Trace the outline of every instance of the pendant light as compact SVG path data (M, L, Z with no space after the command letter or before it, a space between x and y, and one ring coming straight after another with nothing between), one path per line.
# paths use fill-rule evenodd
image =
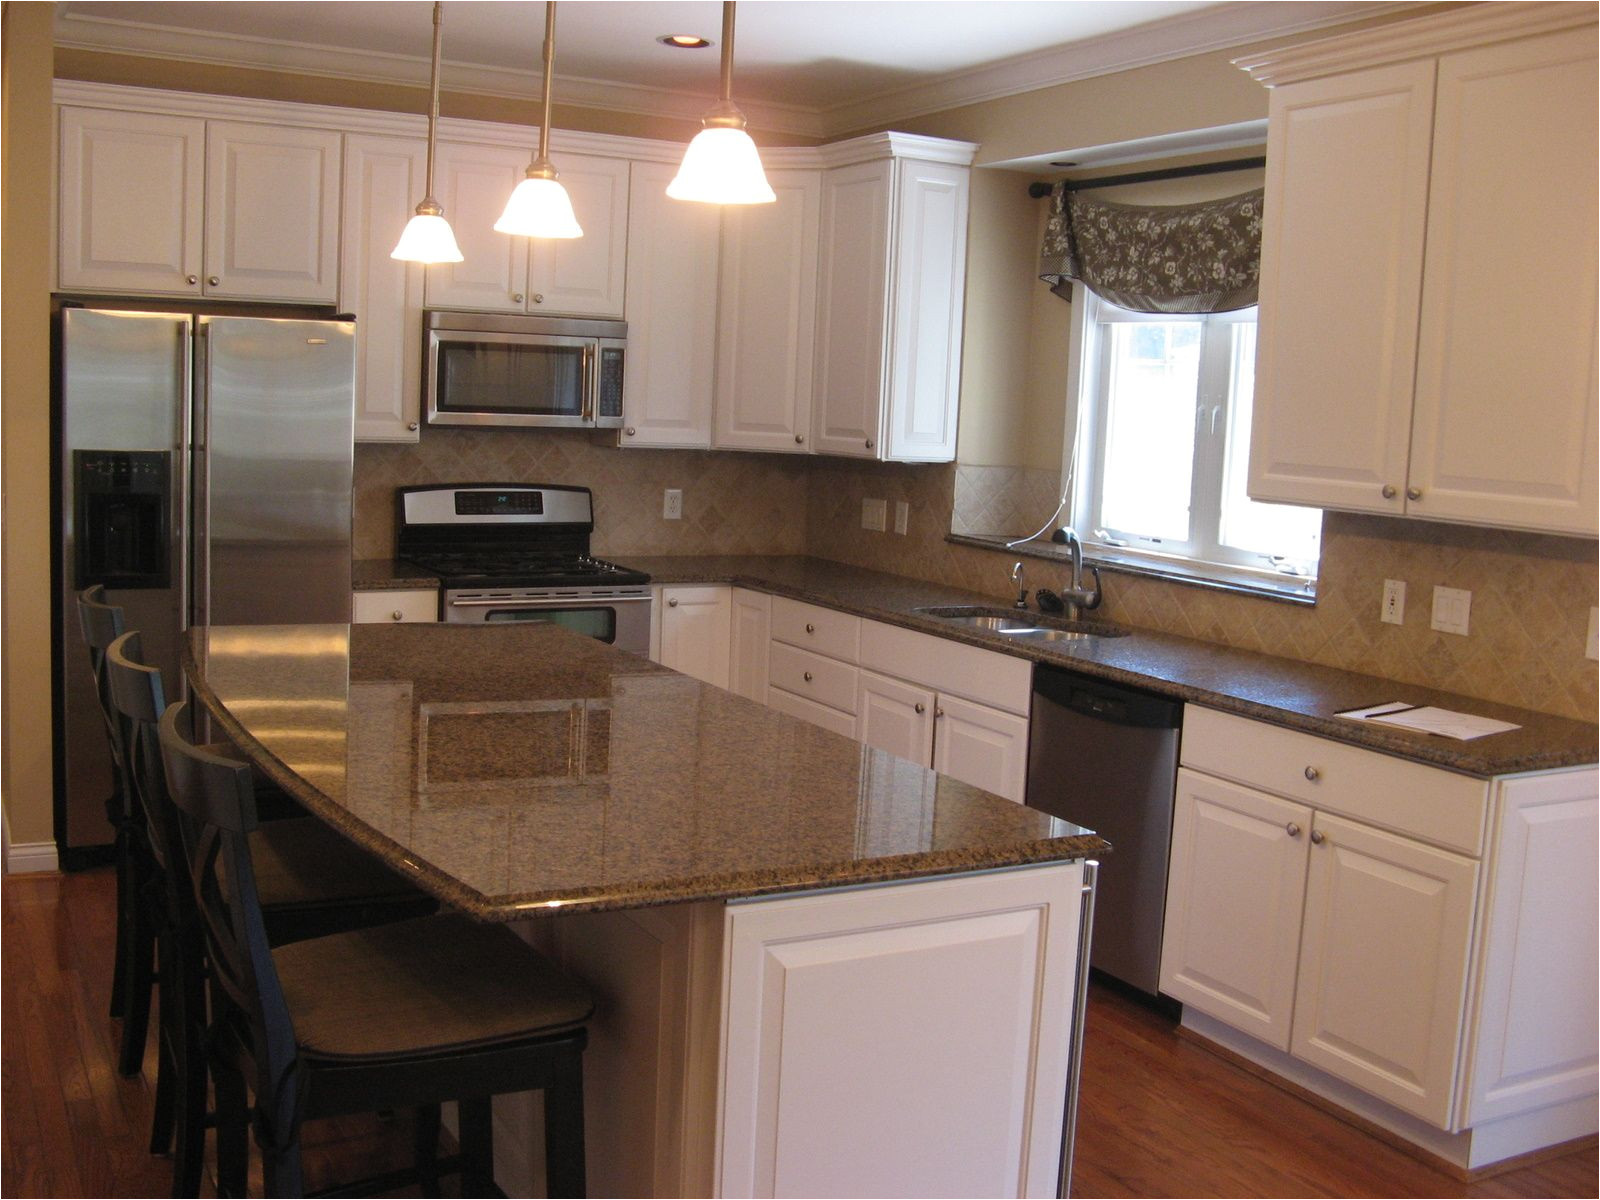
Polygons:
M494 228L497 232L539 238L566 239L582 237L582 230L576 219L570 199L548 157L554 47L555 1L547 0L543 50L543 107L537 151L525 172L526 178L516 186Z
M754 204L775 202L776 197L767 181L755 144L745 130L746 120L731 98L735 8L732 0L723 3L721 62L721 98L702 119L703 128L690 143L678 172L666 191L669 198L717 204Z
M425 263L462 262L463 257L453 233L433 192L437 118L439 107L439 84L442 38L441 27L442 3L437 0L433 6L433 37L430 105L428 118L425 195L404 230L390 257L398 260Z

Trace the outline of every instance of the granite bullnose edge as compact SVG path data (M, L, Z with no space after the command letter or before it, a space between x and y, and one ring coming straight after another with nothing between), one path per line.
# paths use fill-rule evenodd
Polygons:
M352 564L352 590L357 591L382 591L412 589L435 588L439 585L440 577L404 560L390 559L355 559Z

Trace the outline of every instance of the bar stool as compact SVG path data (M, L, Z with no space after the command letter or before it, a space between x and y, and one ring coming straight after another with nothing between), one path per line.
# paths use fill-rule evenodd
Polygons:
M459 1103L462 1196L494 1195L491 1108L493 1094L543 1089L548 1196L581 1196L584 1192L582 1057L593 1002L586 992L508 930L450 915L408 921L271 948L267 939L251 836L257 825L250 774L243 766L190 744L180 731L183 706L175 703L160 719L160 744L212 968L212 1069L217 1092L219 1189L242 1196L246 1177L246 1090L255 1093L254 1125L268 1196L303 1194L299 1132L305 1119L400 1106L421 1106L426 1113L449 1099ZM429 1186L437 1169L432 1146L420 1145L415 1178Z
M140 662L139 633L129 631L106 648L104 666L129 791L144 821L139 837L143 861L135 860L140 888L130 916L133 929L124 1035L138 1031L134 1072L142 1061L152 982L158 984L159 1020L157 1083L150 1147L152 1154L174 1148L174 1193L193 1195L200 1184L206 1119L205 980L207 966L173 802L168 792L155 728L165 705L160 671ZM304 817L267 822L252 838L254 858L263 865L260 875L267 938L275 944L430 914L438 904L314 818ZM159 962L155 977L149 975L152 952ZM209 745L207 752L224 759L223 748Z

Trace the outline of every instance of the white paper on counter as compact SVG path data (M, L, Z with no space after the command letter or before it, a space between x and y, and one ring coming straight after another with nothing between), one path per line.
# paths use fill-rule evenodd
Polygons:
M1393 711L1368 718L1376 723L1388 724L1461 740L1469 740L1497 733L1519 729L1520 725L1434 707L1422 707Z

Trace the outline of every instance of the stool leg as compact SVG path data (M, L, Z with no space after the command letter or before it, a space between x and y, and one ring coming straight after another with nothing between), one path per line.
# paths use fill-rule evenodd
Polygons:
M581 1050L561 1056L554 1065L552 1082L544 1091L544 1120L546 1175L546 1195L550 1197L583 1197L586 1193L582 1067Z
M114 966L111 990L110 1014L114 1019L124 1015L126 1005L130 923L129 914L129 892L128 833L125 823L118 820L114 851L116 871L116 940L114 950Z
M218 1191L220 1195L243 1198L247 1195L249 1110L245 1078L236 1070L217 1061L212 1070L216 1090Z
M415 1114L414 1137L414 1154L420 1192L424 1196L437 1196L439 1192L437 1165L439 1137L441 1122L440 1105L420 1105Z
M153 962L155 951L155 936L142 893L144 880L140 880L133 890L137 894L130 912L131 926L127 980L127 991L118 1066L120 1073L126 1076L138 1075L144 1058L154 979Z
M460 1143L462 1163L461 1192L462 1197L481 1197L493 1194L494 1185L493 1174L492 1097L478 1097L471 1099L463 1099L458 1102Z
M174 1093L177 1089L176 1073L170 1063L165 1030L158 1038L158 1054L157 1077L148 1150L151 1155L164 1155L171 1149L178 1102Z
M262 1146L264 1185L264 1195L268 1197L301 1197L304 1193L300 1145L297 1139L286 1146L274 1149Z

